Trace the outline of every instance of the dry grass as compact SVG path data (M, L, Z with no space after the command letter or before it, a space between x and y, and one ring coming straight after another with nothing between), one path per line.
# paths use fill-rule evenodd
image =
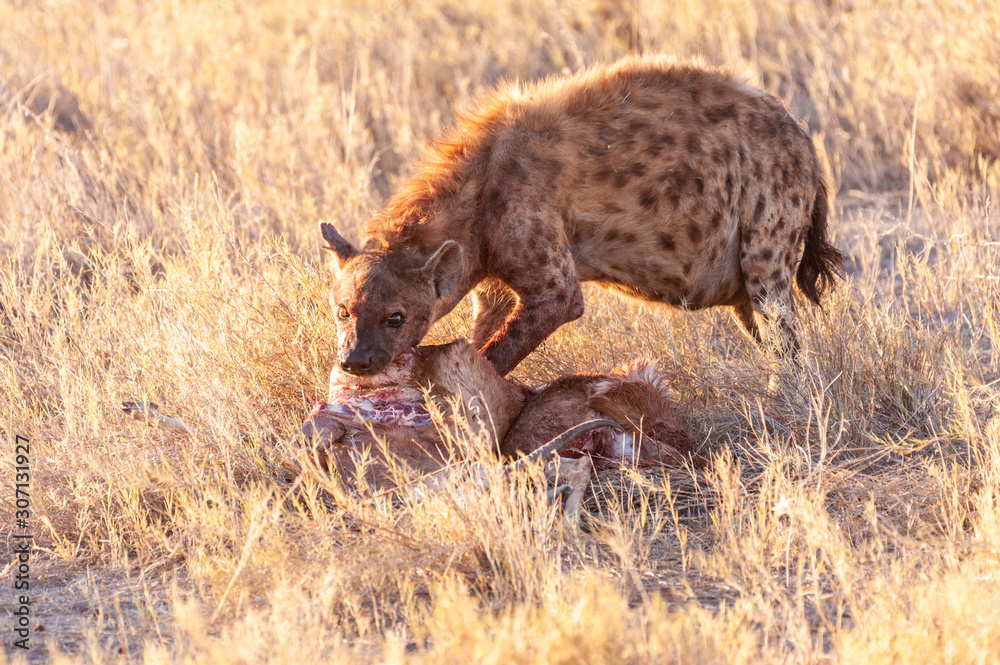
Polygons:
M32 440L34 648L28 656L58 662L695 662L988 663L1000 641L1000 215L995 204L1000 190L1000 12L992 1L803 2L708 0L686 3L562 1L468 3L440 0L388 4L166 1L40 3L0 0L0 429L9 455L15 433ZM802 311L803 369L757 352L725 312L685 314L627 303L589 288L585 318L562 329L517 371L526 381L612 366L637 355L658 357L672 374L681 409L715 464L699 476L606 472L588 502L593 516L583 534L566 533L527 484L394 507L383 499L344 497L317 471L289 473L300 453L285 441L323 390L335 343L315 222L324 217L356 230L411 169L422 148L477 91L504 76L534 77L620 56L630 50L660 50L748 71L806 118L836 185L834 241L848 256L848 278L823 308ZM202 440L170 440L122 416L119 402L151 397L212 435ZM77 96L91 129L66 120L44 95L59 83ZM443 339L468 331L468 308L461 308L433 333ZM0 532L12 543L14 504L8 488ZM8 660L24 658L4 629Z

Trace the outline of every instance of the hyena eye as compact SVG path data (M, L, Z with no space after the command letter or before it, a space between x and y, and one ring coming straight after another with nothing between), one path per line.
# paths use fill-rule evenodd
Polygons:
M345 320L350 318L350 314L347 309L344 305L340 305L337 314L339 319Z
M404 322L405 318L403 314L398 312L389 316L386 320L386 324L390 327L396 328L401 326Z

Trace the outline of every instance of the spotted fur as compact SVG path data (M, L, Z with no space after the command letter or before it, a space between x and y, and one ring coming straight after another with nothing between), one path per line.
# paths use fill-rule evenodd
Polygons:
M507 373L559 326L580 316L585 308L579 282L593 281L630 296L689 309L731 305L753 338L761 340L754 314L765 314L765 301L775 302L784 348L794 351L793 281L815 303L834 279L841 255L827 240L827 194L821 167L808 132L780 100L725 72L646 56L528 84L505 84L487 93L432 150L408 182L370 222L361 249L356 249L326 223L322 233L337 257L338 276L332 287L332 303L347 315L340 322L342 358L359 373L380 371L401 350L418 343L433 321L447 313L471 290L475 298L473 341L501 373ZM386 334L384 321L394 312L403 312L407 324Z

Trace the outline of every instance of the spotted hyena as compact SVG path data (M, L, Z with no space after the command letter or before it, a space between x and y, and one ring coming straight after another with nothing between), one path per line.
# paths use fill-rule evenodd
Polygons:
M370 222L361 248L355 248L327 223L320 225L329 248L336 256L337 275L332 288L343 370L356 375L381 372L401 350L418 344L431 325L472 290L475 300L474 343L501 373L507 373L558 327L581 316L584 308L580 281L593 281L637 298L692 309L730 305L753 338L761 340L754 313L762 314L765 298L776 304L784 348L795 352L792 282L814 303L833 281L841 255L826 239L828 204L822 169L807 131L780 100L723 71L645 57L529 84L507 84L487 93L432 150L407 183Z

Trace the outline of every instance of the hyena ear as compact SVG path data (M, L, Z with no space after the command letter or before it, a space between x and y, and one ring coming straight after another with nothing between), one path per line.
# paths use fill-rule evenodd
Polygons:
M427 261L419 273L432 281L438 298L442 298L448 295L458 286L463 274L462 248L455 240L446 240Z
M353 245L339 234L333 225L327 222L320 222L319 226L323 237L327 243L325 249L333 251L337 259L338 268L343 268L347 261L358 254Z

